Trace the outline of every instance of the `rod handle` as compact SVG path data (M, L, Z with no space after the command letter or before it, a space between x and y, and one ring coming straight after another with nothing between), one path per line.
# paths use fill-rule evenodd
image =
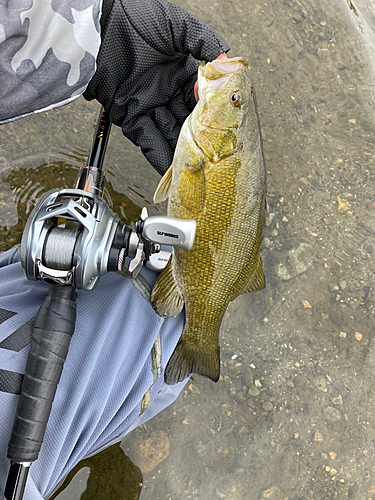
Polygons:
M47 423L70 343L75 328L76 314L76 294L75 287L49 284L49 293L38 312L33 329L31 344L26 366L22 389L17 409L10 440L8 446L8 457L12 463L32 462L37 459L43 440Z

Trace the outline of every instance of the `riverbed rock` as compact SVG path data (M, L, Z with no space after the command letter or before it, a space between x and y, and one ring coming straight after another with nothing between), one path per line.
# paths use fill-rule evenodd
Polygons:
M290 250L285 254L283 256L277 267L276 273L279 278L283 280L289 280L300 274L301 274L311 267L313 264L313 260L315 256L315 252L313 247L306 243L302 242L299 246Z

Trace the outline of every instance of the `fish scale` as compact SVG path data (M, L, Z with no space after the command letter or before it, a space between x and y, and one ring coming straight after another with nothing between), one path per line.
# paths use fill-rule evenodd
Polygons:
M180 135L172 165L161 181L155 194L154 201L159 202L169 196L168 215L183 219L195 219L198 224L193 248L189 251L174 248L169 262L157 281L152 292L152 303L156 311L163 316L177 315L185 302L185 327L165 371L165 381L169 384L175 383L194 373L201 374L217 382L220 373L219 332L224 313L229 303L240 294L262 289L265 285L260 252L263 234L266 181L260 132L254 93L251 85L246 61L242 57L200 64L198 79L200 92L200 101L183 126ZM235 107L230 101L240 104Z

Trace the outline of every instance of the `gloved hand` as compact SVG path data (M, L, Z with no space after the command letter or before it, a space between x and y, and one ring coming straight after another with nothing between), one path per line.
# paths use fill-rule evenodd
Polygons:
M193 89L197 76L198 60L211 61L224 52L228 51L229 47L216 32L184 10L164 0L104 0L101 22L102 40L97 62L97 69L84 94L86 100L97 99L109 113L110 119L114 124L121 126L125 136L142 149L144 155L155 169L162 175L171 164L181 126L196 104Z

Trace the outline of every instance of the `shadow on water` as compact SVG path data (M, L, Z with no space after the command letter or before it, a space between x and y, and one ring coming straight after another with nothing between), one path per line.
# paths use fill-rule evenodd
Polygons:
M56 499L63 500L69 498L69 485L75 481L74 490L82 490L81 500L95 499L100 500L116 499L120 500L139 500L143 479L140 469L134 465L118 444L110 447L91 458L87 460L83 460L69 473L64 481L54 494L50 496L50 500Z

